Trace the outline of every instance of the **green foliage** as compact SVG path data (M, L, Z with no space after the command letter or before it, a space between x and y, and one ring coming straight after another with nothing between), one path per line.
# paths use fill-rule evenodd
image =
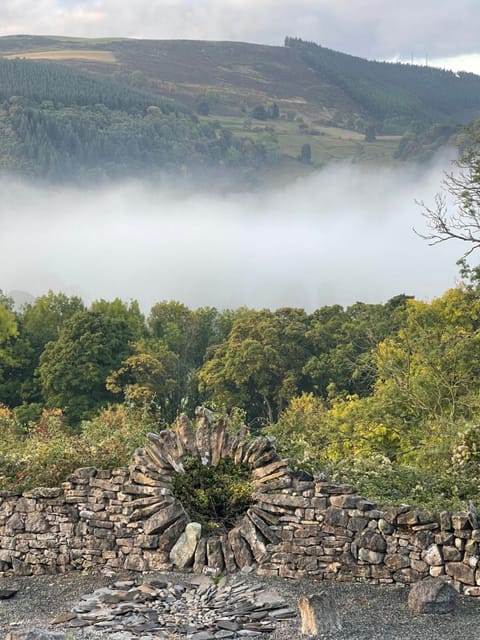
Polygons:
M5 349L5 345L13 338L17 335L17 323L14 314L5 305L0 303L0 366L4 362L8 362L8 353Z
M203 465L200 457L189 457L184 462L184 473L174 473L173 478L173 491L175 496L182 504L192 520L201 524L204 531L210 532L215 531L223 533L233 528L239 519L253 502L253 490L250 483L250 471L248 465L242 464L235 464L231 459L221 459L217 467Z
M65 322L56 341L47 344L41 356L38 371L43 396L47 405L51 407L61 407L73 424L92 415L95 411L115 399L105 385L106 377L119 367L121 363L131 352L130 343L134 336L131 327L125 319L117 318L95 311L79 311Z
M352 478L368 496L435 505L435 497L451 505L480 496L480 363L480 292L478 269L464 265L462 275L469 280L428 303L400 295L383 305L357 303L351 307L327 306L308 314L299 309L222 311L207 307L193 310L178 302L161 302L153 306L146 321L135 302L98 300L87 310L80 299L50 293L15 313L6 299L2 302L4 335L0 365L0 401L9 405L0 407L0 452L3 486L29 486L40 481L53 485L74 466L124 464L147 430L174 420L179 412L201 403L234 415L235 426L247 419L252 427L276 436L279 454L292 459L292 465L314 471L327 469L339 479L351 466ZM198 492L199 509L212 501L201 485ZM211 477L202 479L206 485L215 484ZM214 510L229 510L219 503ZM107 408L114 400L123 404ZM391 478L390 494L385 486Z
M335 465L327 465L323 467L331 472L331 481L340 483L345 482L353 484L359 493L378 503L382 507L406 503L412 506L433 511L449 510L453 512L465 509L467 502L480 499L480 480L457 474L447 467L431 470L424 470L416 466L394 463L387 458L378 455L366 458L350 458L340 461Z
M173 172L196 171L203 167L257 167L273 159L261 143L249 145L235 137L216 122L200 123L187 108L172 100L136 89L117 80L81 73L56 64L17 60L0 60L0 122L0 168L57 181L102 179L129 175L156 175L160 170Z
M391 133L404 133L407 123L415 121L430 123L446 120L478 105L480 89L480 77L470 73L456 73L431 67L406 64L370 61L342 53L300 39L288 37L285 46L296 49L309 66L339 88L367 114L373 122L388 120ZM393 127L395 122L398 128Z
M280 309L275 312L267 311L250 311L239 317L234 323L227 340L213 350L210 358L198 372L200 390L217 402L226 406L238 406L246 409L249 419L260 416L272 423L298 389L303 390L304 381L302 371L302 367L307 357L308 349L305 335L308 319L304 311L296 309Z
M300 156L299 157L300 161L308 165L311 161L312 155L311 147L309 143L304 143L301 148Z
M128 465L135 450L144 444L146 433L153 430L155 426L148 417L136 410L129 410L121 406L101 410L91 421L83 422L75 434L68 426L64 416L60 410L45 410L37 421L31 424L26 434L17 421L13 412L0 406L0 488L20 491L39 486L58 486L74 469L85 466L95 466L99 468L111 468Z

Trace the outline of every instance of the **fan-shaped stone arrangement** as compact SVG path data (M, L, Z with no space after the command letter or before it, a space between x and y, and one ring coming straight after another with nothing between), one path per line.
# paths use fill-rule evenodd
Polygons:
M276 492L291 486L292 480L287 461L280 459L274 447L274 439L266 437L248 438L246 427L242 427L235 433L230 433L226 419L214 420L212 412L203 408L197 408L197 423L195 428L185 416L179 417L175 429L166 429L157 434L149 434L147 447L136 452L134 463L130 468L130 477L134 482L156 488L158 495L138 499L129 505L132 509L129 520L143 522L143 531L146 536L158 536L158 549L170 552L170 559L179 570L192 567L195 572L203 572L217 575L223 572L232 573L240 569L245 571L264 560L268 544L277 544L281 541L273 527L279 522L275 512L282 511L275 506L283 504L287 496ZM236 465L248 466L252 491L252 503L233 528L220 534L214 533L205 533L187 526L192 519L174 493L174 475L184 472L184 461L192 457L199 457L204 465L218 466L221 460L230 460Z
M261 586L248 585L242 580L236 579L229 584L224 579L215 585L209 577L201 576L188 581L154 580L139 583L132 580L119 581L108 587L83 596L81 602L69 613L60 615L51 621L51 625L92 629L122 640L128 640L140 637L144 640L184 637L194 640L232 639L246 637L256 637L274 630L276 622L296 616L295 612L286 606L285 602L275 594L266 593Z

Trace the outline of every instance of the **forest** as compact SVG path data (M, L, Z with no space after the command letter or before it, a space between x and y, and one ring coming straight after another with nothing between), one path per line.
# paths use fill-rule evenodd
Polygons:
M21 60L0 59L0 168L3 172L58 182L71 181L81 182L137 176L146 177L200 171L204 168L235 169L239 174L276 161L275 153L260 142L237 138L215 121L203 122L185 106L171 99L139 90L113 78L99 78L52 63Z
M193 310L176 301L157 302L145 317L136 302L96 300L87 308L80 298L50 291L17 311L3 294L0 306L0 487L6 489L55 484L75 467L93 465L104 467L127 464L134 449L142 444L146 433L172 423L181 411L191 415L200 402L218 412L230 414L234 424L244 419L251 432L275 435L280 452L291 459L294 466L352 481L365 493L384 502L405 501L427 507L454 506L479 497L480 467L480 283L475 270L456 288L427 303L400 294L384 304L357 303L349 307L326 306L309 313L299 309L258 310L243 308L222 311L208 307Z
M422 67L408 64L371 61L338 52L297 38L287 37L284 45L298 51L308 64L322 76L327 78L334 84L341 87L350 98L361 106L362 110L386 133L403 133L406 127L414 125L421 128L427 123L439 122L452 124L458 114L478 107L478 97L480 89L480 78L475 74L464 72L456 73L426 66Z

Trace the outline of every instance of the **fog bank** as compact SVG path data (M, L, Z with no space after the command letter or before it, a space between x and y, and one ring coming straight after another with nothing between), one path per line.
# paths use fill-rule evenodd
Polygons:
M348 305L356 301L381 302L403 292L427 300L455 285L458 270L454 262L465 250L461 244L448 243L430 248L411 228L426 229L416 198L431 202L441 183L444 162L421 171L417 168L371 169L352 166L335 166L276 191L235 194L182 193L136 182L88 190L69 188L41 188L19 181L1 181L0 224L0 290L23 290L39 296L49 289L82 296L87 303L97 298L137 299L146 311L157 301L176 299L192 308L208 305L220 308L297 306L310 310L328 304Z

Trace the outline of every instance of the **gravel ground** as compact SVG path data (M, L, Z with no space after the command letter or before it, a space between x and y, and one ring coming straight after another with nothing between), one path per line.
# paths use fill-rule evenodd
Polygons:
M296 581L247 575L243 579L255 584L262 584L266 590L275 592L283 597L288 605L296 609L297 598L303 595L321 594L326 604L326 616L340 624L340 629L330 631L317 637L333 640L480 640L480 602L471 598L460 598L455 614L439 615L416 615L407 608L408 587L366 585L366 584L329 583L306 580ZM132 577L132 574L120 574L112 578L99 574L86 575L75 573L60 576L12 577L0 579L0 588L14 588L19 590L16 596L9 600L0 600L0 634L2 638L9 630L49 629L49 622L55 615L69 611L78 603L82 595L111 584L114 580ZM301 637L299 619L278 623L275 632L265 635L265 640L290 640ZM81 630L75 630L72 638L80 640L107 638L105 633ZM183 578L188 580L188 575L168 574L168 580ZM142 575L142 579L159 578L159 574L151 573Z

